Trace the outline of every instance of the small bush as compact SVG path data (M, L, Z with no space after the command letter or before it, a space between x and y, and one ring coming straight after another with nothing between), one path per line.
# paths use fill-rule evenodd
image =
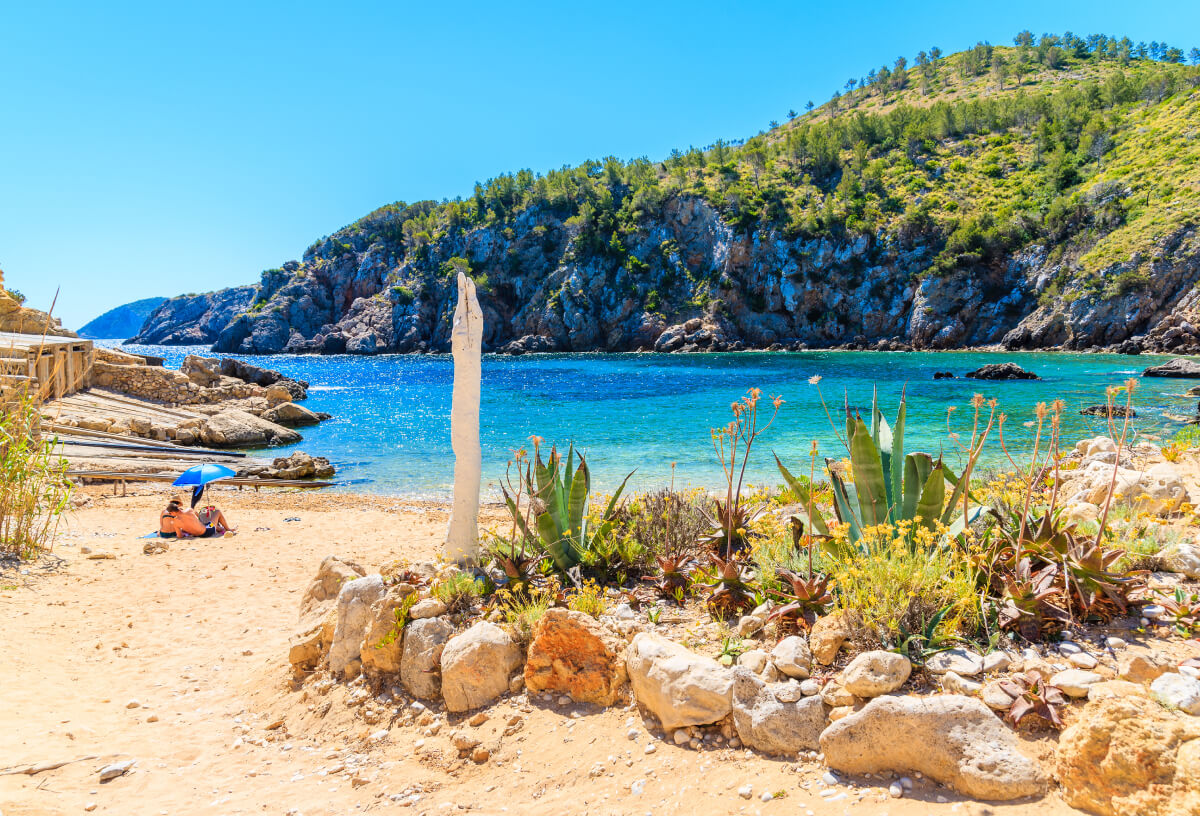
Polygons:
M0 494L0 555L31 559L49 547L61 516L68 508L73 486L66 476L68 461L59 455L53 440L40 438L40 414L37 399L32 395L23 392L8 404L0 404Z
M529 595L517 595L501 590L505 602L504 611L505 618L511 629L515 639L522 643L527 643L532 640L533 629L552 603L551 594L540 592Z
M596 583L588 581L583 586L568 598L568 608L574 611L582 612L596 618L603 614L606 608L604 588Z
M940 534L924 529L909 531L902 526L879 525L866 529L857 551L852 548L837 548L831 564L839 607L854 613L861 619L863 640L888 643L898 640L903 632L919 631L942 610L950 608L941 620L942 635L972 632L977 621L978 612L975 570L956 548L932 546Z
M467 572L457 572L432 587L431 594L447 606L448 611L459 611L470 607L487 593L487 587L484 581L477 579L471 574Z

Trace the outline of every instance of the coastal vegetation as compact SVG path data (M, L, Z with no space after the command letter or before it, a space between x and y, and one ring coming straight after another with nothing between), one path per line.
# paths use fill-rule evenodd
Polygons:
M51 544L59 521L68 508L73 486L66 476L67 462L61 455L53 439L43 438L39 432L41 420L39 400L25 390L6 398L0 393L0 524L0 557L9 556L26 559L35 558Z

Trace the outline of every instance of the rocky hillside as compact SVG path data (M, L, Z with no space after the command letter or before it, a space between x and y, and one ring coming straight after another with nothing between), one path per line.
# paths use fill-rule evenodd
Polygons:
M209 343L224 353L446 351L457 270L476 279L485 316L488 351L721 350L776 347L943 348L979 346L1200 350L1200 68L1184 65L1179 50L1102 37L1031 37L1023 33L1012 48L984 45L945 57L935 49L872 71L826 103L742 142L676 151L663 161L609 159L539 175L526 170L478 184L470 198L388 205L309 247L301 259L263 273L257 285L168 300L149 318L137 343Z
M87 338L125 338L137 334L141 329L149 315L165 302L166 298L154 297L140 300L114 308L95 318L79 329L79 336Z

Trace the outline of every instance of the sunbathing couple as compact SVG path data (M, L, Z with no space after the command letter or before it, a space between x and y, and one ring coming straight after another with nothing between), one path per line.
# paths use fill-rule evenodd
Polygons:
M231 527L221 512L214 506L210 505L203 507L198 511L194 509L203 493L203 488L198 488L193 495L191 509L183 510L181 501L177 498L171 498L166 509L161 515L159 537L164 538L183 538L187 537L204 538L237 533L236 528Z

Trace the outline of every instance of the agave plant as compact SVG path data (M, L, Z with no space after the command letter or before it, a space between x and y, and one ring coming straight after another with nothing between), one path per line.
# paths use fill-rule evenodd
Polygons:
M536 444L531 475L523 475L528 493L537 508L534 519L536 536L517 506L517 502L506 489L504 495L510 512L523 534L538 540L557 568L565 572L580 566L588 553L600 550L600 544L612 531L618 501L632 473L626 476L611 498L599 522L593 527L588 515L590 492L590 473L582 453L576 468L574 447L570 446L564 463L554 447L550 450L549 462L544 462Z
M995 542L983 553L991 562L980 564L1001 580L1009 597L1008 583L1028 584L1037 576L1038 594L1047 597L1057 595L1055 607L1065 614L1087 620L1107 621L1119 613L1125 613L1145 585L1139 574L1120 575L1112 570L1123 554L1122 550L1107 547L1091 539L1078 536L1074 525L1061 525L1061 512L1047 510L1038 518L1028 518L1020 525L1020 513L1013 514L1010 523L998 525ZM1023 573L1019 574L1020 564L1027 563Z
M1172 623L1177 632L1186 638L1195 630L1200 629L1200 593L1192 591L1186 591L1181 587L1177 586L1172 593L1168 594L1160 591L1157 601L1164 608L1165 612L1163 619Z
M715 514L710 514L702 508L701 511L711 526L711 530L699 540L701 544L712 547L714 551L728 558L747 549L752 538L762 536L750 527L766 513L766 507L750 507L737 503L724 502L715 500L716 510Z
M670 555L666 556L657 556L656 560L660 571L658 576L643 576L644 581L652 582L657 591L667 597L674 598L682 593L686 593L692 582L692 572L696 565L694 559L687 555Z
M776 608L768 617L768 621L781 620L791 620L810 629L819 616L824 613L833 600L829 590L830 577L814 573L803 575L791 570L781 569L777 571L778 578L792 591L775 593L776 597L787 602L783 606Z
M904 453L906 401L901 397L894 428L889 425L879 409L877 395L872 400L870 428L860 416L846 409L846 435L853 475L852 481L845 478L832 460L826 460L834 498L834 511L839 522L847 525L849 546L858 549L865 529L876 525L910 523L915 527L931 529L943 524L949 537L958 536L983 510L978 505L964 515L961 509L968 479L958 479L940 459L936 463L928 453ZM828 523L813 503L807 487L791 474L776 455L777 465L787 485L799 497L801 508L797 514L809 530L823 539L827 548L840 546L829 534ZM977 452L973 448L972 461Z
M715 617L724 618L753 609L756 605L749 580L741 563L734 556L726 560L714 555L710 557L716 570L714 583L707 586L710 592L707 604L710 613Z
M1064 725L1059 711L1066 706L1067 701L1061 689L1049 683L1042 673L1037 671L1031 671L999 681L999 687L1013 700L1005 717L1014 727L1018 726L1022 719L1031 714L1035 715L1049 722L1055 727L1061 729Z
M537 581L544 556L539 553L528 555L523 552L510 549L506 551L498 549L494 553L495 562L505 575L509 589L516 594L527 594Z
M1071 620L1066 610L1054 603L1061 597L1059 568L1054 565L1047 565L1034 572L1030 559L1022 558L1013 572L1000 575L1004 591L999 617L1000 628L1015 629L1027 640L1037 640L1050 633L1060 630Z

